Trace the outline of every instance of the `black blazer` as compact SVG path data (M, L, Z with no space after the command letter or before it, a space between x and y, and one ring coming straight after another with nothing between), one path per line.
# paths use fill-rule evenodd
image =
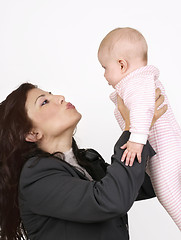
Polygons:
M22 221L30 239L35 240L125 240L129 239L127 216L127 212L131 207L136 198L141 199L149 198L155 196L153 189L148 176L145 177L145 170L146 160L155 153L148 142L144 148L142 154L142 162L140 165L136 160L131 168L120 161L123 151L120 147L127 142L129 136L129 132L124 132L116 144L114 150L114 154L112 157L112 164L107 167L107 165L96 151L92 150L85 151L89 163L92 167L89 166L89 173L96 179L100 173L102 179L95 181L90 181L80 172L65 162L54 157L48 157L42 158L34 165L35 158L29 159L24 166L21 173L19 185L19 203Z

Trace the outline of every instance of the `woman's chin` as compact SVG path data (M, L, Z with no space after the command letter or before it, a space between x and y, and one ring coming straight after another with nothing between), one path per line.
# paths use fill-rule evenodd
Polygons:
M78 124L82 117L83 116L79 113L78 118L77 116L76 126Z

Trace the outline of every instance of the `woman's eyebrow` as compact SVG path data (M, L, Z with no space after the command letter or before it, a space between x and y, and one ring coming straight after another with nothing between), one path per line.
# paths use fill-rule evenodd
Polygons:
M43 97L47 96L44 94L40 94L42 95L39 95L35 101L35 105L37 101L37 100L42 97ZM48 92L48 94L53 94L50 92Z
M45 97L45 94L42 94L40 95L36 98L35 103L36 105L37 100L42 97Z

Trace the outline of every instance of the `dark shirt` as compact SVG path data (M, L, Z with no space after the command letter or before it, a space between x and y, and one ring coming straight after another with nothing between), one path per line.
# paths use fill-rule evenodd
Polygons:
M155 196L153 189L148 176L145 177L145 169L147 158L155 154L148 142L144 147L142 153L142 162L140 165L136 160L131 168L120 161L123 151L120 147L129 140L129 132L124 132L118 141L115 146L111 165L106 164L100 155L94 150L85 150L85 154L88 162L87 170L95 181L90 181L79 171L67 163L55 157L48 157L42 158L35 164L33 164L36 158L29 159L24 166L21 173L19 187L19 201L22 221L30 239L35 240L103 240L129 240L127 213L136 199L143 199Z

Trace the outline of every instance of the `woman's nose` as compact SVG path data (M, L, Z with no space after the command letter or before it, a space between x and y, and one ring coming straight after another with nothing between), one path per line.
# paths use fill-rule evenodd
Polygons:
M54 102L57 104L61 104L65 101L65 97L61 95L56 95L52 96L54 97Z
M61 95L59 95L58 98L58 103L61 104L65 101L65 97Z

